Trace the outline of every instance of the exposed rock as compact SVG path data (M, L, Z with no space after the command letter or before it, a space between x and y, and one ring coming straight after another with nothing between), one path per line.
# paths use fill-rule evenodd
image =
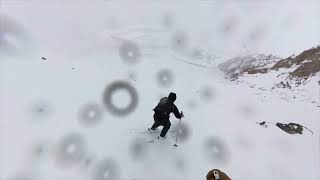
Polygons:
M290 68L294 63L295 65L294 59L292 57L288 57L290 58L283 59L279 61L273 66L269 69L274 70L278 70L280 68Z
M292 88L288 81L285 82L281 81L281 82L276 84L275 86L281 88L286 88L291 89Z
M290 72L281 73L277 77L284 75L287 77L287 80L294 80L296 85L304 84L301 80L305 80L319 72L320 72L320 46L301 52L303 53L296 56L292 56L285 59L281 59L278 57L271 55L265 55L261 54L244 56L245 57L239 57L233 58L219 65L219 69L223 71L228 79L235 80L241 76L245 74L263 74L268 73L273 70L278 70L282 68L294 68L294 70ZM290 83L286 82L287 83L281 82L275 86L283 88L291 88Z
M314 48L312 48L303 52L299 55L296 58L295 56L295 60L296 64L299 64L306 60L311 60L311 61L315 60L319 60L320 58L320 46Z
M289 74L293 76L293 77L302 78L306 79L311 76L315 75L316 73L320 71L320 56L319 59L314 60L310 62L307 62L303 64L294 71Z
M259 123L257 122L260 126L267 127L267 123L269 124L273 124L280 128L281 129L289 134L303 134L303 130L305 129L309 131L312 135L313 133L313 131L312 131L306 127L302 125L295 123L288 123L288 124L277 122L268 122L264 121Z
M307 50L302 52L302 53L295 57L292 57L292 56L285 59L283 59L279 61L272 67L271 66L271 70L277 70L281 68L289 68L293 66L291 65L299 65L305 61L307 60L312 61L319 61L320 57L320 46L318 46L318 47Z
M299 125L301 124L292 123L286 124L280 123L276 123L276 127L277 126L284 131L290 134L302 134L303 130L303 126Z
M249 74L259 74L257 73L263 74L268 72L270 70L268 68L265 68L261 69L251 69L246 72Z

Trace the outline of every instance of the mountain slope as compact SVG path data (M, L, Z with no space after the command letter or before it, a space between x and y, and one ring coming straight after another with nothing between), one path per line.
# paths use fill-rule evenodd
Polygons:
M313 103L317 103L318 99L318 79L316 75L320 72L320 47L316 47L305 51L298 55L289 57L285 59L281 59L278 57L271 55L251 55L233 58L217 66L225 73L226 78L237 83L247 83L251 88L255 88L259 91L258 94L264 97L268 97L268 93L274 94L287 101L294 101L298 100L307 101Z
M256 54L254 55L249 55L242 57L236 57L226 61L226 62L222 63L217 67L224 72L225 72L226 76L232 80L235 80L239 78L239 76L243 76L245 73L249 74L266 73L268 72L270 67L279 60L280 60L280 58L272 55Z

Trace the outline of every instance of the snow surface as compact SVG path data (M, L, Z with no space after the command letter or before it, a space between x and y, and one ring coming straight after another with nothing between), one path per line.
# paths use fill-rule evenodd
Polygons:
M266 94L268 101L261 101L255 94L260 92L244 83L236 84L225 80L220 72L210 65L248 51L285 56L300 52L319 43L319 21L315 21L319 16L318 1L237 1L196 1L192 2L172 1L154 2L143 0L138 2L121 0L117 1L80 0L76 1L0 0L0 12L16 20L32 38L27 52L16 55L0 55L1 60L0 109L1 116L0 125L0 178L55 179L89 179L94 166L100 160L111 158L118 168L120 179L204 179L208 171L217 167L234 179L258 180L269 179L320 179L319 100L314 104L308 101L288 102L271 93ZM161 96L167 95L171 90L178 94L176 104L185 114L183 121L190 130L189 138L175 149L169 143L150 145L145 149L143 159L135 161L131 155L133 145L143 136L130 133L129 129L145 129L153 124L152 110ZM103 120L95 126L89 127L79 123L78 112L83 104L94 102L103 105L102 97L105 86L117 80L126 80L136 88L139 96L137 109L129 116L121 117L114 116L107 111L103 112ZM56 161L55 150L60 138L73 133L79 134L84 140L85 153L84 158L91 161L87 167L83 161L71 168L60 166ZM135 41L141 48L142 56L138 64L132 65L124 62L118 55L118 47L125 39ZM255 123L263 121L292 122L300 123L314 131L314 136L307 132L302 135L289 135L274 126L263 128ZM223 153L225 161L211 160L206 151L204 144L211 136L223 142L228 150ZM189 42L186 49L177 51L172 49L171 38L177 32L186 32ZM170 69L174 75L173 85L168 89L157 84L157 72L164 69ZM226 17L235 17L236 27L233 33L225 35L219 31ZM191 48L200 48L206 54L204 58L192 60L189 55ZM248 81L257 81L257 86L262 86L273 80L273 73L260 80L247 76ZM302 87L312 92L315 99L320 88L314 84ZM163 17L172 13L173 27L163 25ZM128 100L128 96L118 94L117 99L125 104ZM36 107L42 104L47 104L43 110ZM178 121L172 118L171 123L176 126ZM207 89L212 89L209 94L203 92ZM252 30L251 35L248 41L248 31ZM257 38L260 33L264 34L261 39ZM305 34L300 39L296 35ZM43 55L48 60L40 60Z
M267 73L263 74L248 74L246 73L235 80L235 84L246 84L250 88L258 90L253 93L262 101L268 101L276 96L281 99L290 103L295 103L299 101L302 102L315 104L313 105L316 106L319 104L319 75L312 76L305 80L290 77L289 73L294 71L299 66L297 65L290 68L282 68L278 70L272 70ZM285 86L287 85L291 87L283 87L282 82Z

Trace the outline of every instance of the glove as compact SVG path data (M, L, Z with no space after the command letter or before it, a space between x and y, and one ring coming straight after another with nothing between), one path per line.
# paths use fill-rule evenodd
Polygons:
M183 111L181 111L181 118L184 117Z

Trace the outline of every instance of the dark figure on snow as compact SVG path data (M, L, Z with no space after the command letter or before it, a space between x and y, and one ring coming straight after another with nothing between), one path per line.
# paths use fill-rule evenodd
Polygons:
M165 136L170 128L171 124L169 119L170 117L170 113L174 113L174 114L176 118L180 119L184 116L182 112L180 113L174 102L176 99L176 94L172 92L171 92L168 97L165 97L161 99L157 106L153 109L155 113L154 114L154 123L152 127L149 129L154 130L155 130L160 126L164 126L160 134L160 137L165 138Z

